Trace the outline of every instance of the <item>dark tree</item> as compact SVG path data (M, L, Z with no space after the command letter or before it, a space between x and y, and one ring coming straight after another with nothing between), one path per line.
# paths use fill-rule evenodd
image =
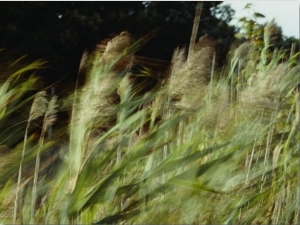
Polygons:
M49 68L44 75L47 83L53 83L66 75L70 76L69 82L74 81L77 73L80 58L84 49L93 49L95 44L112 33L118 33L125 30L131 32L136 39L155 29L159 29L157 35L146 44L137 54L157 59L170 60L174 49L178 46L188 46L192 28L195 10L196 2L150 2L104 2L100 1L86 2L69 2L1 2L2 13L0 15L0 48L5 48L13 50L19 54L28 54L30 59L42 58L49 61ZM198 37L207 34L216 39L220 45L220 54L224 55L233 38L234 28L227 25L233 13L227 8L221 9L217 6L222 2L204 2L201 15ZM222 12L222 18L217 18L215 14L218 10Z

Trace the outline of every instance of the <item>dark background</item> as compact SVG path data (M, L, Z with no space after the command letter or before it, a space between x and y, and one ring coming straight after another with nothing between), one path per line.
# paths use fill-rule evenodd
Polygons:
M129 31L136 38L140 38L155 29L159 29L157 35L144 46L137 54L148 57L165 60L170 60L174 49L178 46L188 46L191 34L194 17L196 2L105 2L101 1L87 2L68 2L1 2L0 27L0 47L14 52L19 55L28 54L28 59L32 60L39 59L44 59L48 61L48 70L43 72L47 83L55 82L66 75L69 82L76 76L80 59L84 49L92 49L96 43L113 33L117 34L125 30ZM223 8L223 19L217 19L210 10L215 8L222 2L204 2L201 14L201 19L198 37L204 34L208 34L218 39L222 47L221 51L225 52L233 39L234 28L228 26L226 22L230 21L233 11L228 8Z
M117 34L125 30L129 31L136 38L142 37L153 30L158 29L157 35L149 41L136 55L170 61L174 50L177 46L182 47L187 47L189 43L193 24L196 2L144 2L140 1L107 2L103 1L83 2L45 2L39 1L37 2L1 2L0 27L0 48L4 48L14 54L20 56L27 54L27 60L43 59L48 61L47 68L42 73L46 85L60 81L58 85L66 86L75 82L79 64L84 49L91 50L100 41L113 33ZM230 45L234 40L234 35L236 28L228 25L235 12L228 6L219 7L222 2L210 2L203 2L198 37L207 34L214 38L218 44L218 62L220 66L226 57Z

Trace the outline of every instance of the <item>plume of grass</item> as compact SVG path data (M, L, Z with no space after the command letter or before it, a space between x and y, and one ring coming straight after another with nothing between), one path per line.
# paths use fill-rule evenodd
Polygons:
M185 59L184 50L175 50L172 61L172 67L169 79L168 87L171 98L171 100L174 99L175 103L175 107L193 110L197 110L201 105L201 99L203 99L204 94L210 80L212 67L211 69L214 54L214 43L207 36L203 36L205 37L200 38L195 47L196 52L186 61Z
M267 24L264 28L264 36L263 34L264 47L261 52L261 55L262 65L267 65L268 63L268 57L270 54L269 48L270 50L270 48L274 49L274 45L275 47L279 40L280 40L282 32L280 27L277 26L274 20L271 20L273 21L267 23Z
M26 127L24 137L23 147L21 157L18 176L16 196L15 200L14 215L14 223L16 222L17 218L18 208L21 207L21 199L19 199L19 195L22 196L21 184L22 176L22 167L25 154L27 141L28 135L28 130L31 122L41 116L43 116L46 111L47 100L46 97L46 91L42 91L37 93L32 104L32 106L30 110L29 116Z
M38 175L40 167L40 152L43 146L44 142L45 135L48 130L54 123L56 119L57 105L57 96L52 97L49 103L46 99L42 99L46 97L47 96L42 96L41 100L42 101L47 101L46 104L46 108L44 112L44 114L42 130L39 140L39 144L38 153L37 151L35 166L33 184L32 193L31 206L30 223L33 224L35 223L35 218L34 220L35 214L37 190L38 176ZM37 105L36 107L41 107ZM35 105L33 105L34 109ZM34 103L38 104L37 102ZM45 104L45 102L42 103Z
M281 105L283 100L291 94L290 90L292 90L294 85L299 79L299 68L293 67L295 68L290 69L286 63L282 63L277 65L276 67L272 68L267 71L263 72L258 72L256 80L252 82L251 86L245 89L240 95L240 99L241 109L246 110L249 116L251 108L255 110L273 110L277 108L278 104ZM257 113L254 110L253 113Z

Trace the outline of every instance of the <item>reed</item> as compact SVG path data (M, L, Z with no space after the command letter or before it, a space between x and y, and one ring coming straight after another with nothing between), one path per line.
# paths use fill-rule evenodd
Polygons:
M72 114L68 128L53 130L53 141L44 139L47 128L55 123L59 100L55 97L48 101L45 92L38 92L35 96L23 133L23 139L9 149L7 145L9 139L15 138L17 132L11 132L9 137L0 131L1 150L0 166L3 176L0 180L0 223L26 223L105 224L120 223L137 224L141 223L204 224L278 224L299 224L299 133L299 92L294 89L299 79L300 66L293 57L281 60L282 51L269 47L270 37L265 37L265 46L259 48L249 41L236 49L225 70L217 70L214 41L206 36L199 39L195 46L193 55L187 59L184 49L176 49L169 69L160 87L147 90L141 95L130 70L138 44L131 42L129 33L123 33L108 41L107 48L90 54L84 53L81 70L87 78L82 87L77 87L70 99ZM1 124L6 123L8 114L16 109L11 107L14 90L4 81L0 88ZM41 134L30 135L30 125L43 115ZM49 155L61 135L66 136L67 143L59 144L60 150L53 155ZM57 167L51 175L46 172L55 160ZM17 124L11 123L11 129L17 129Z

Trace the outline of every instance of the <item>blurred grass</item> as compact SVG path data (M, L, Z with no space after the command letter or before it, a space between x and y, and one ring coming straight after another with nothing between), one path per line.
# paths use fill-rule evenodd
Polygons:
M132 84L130 70L115 71L114 67L125 57L130 57L132 50L138 48L136 43L121 50L120 58L105 65L97 63L101 56L90 57L92 67L87 70L85 86L76 89L73 96L65 100L64 104L69 105L72 112L69 127L54 127L51 141L46 138L47 129L54 121L56 109L46 115L45 110L36 116L30 116L39 109L32 100L42 92L27 96L39 80L33 76L17 84L13 83L22 77L22 73L35 73L43 64L39 61L20 68L17 60L9 65L11 76L0 80L0 123L3 128L0 132L0 166L1 170L0 187L0 223L91 224L111 224L116 223L139 224L143 223L164 224L299 224L299 173L300 125L299 92L294 89L300 79L299 52L285 61L281 61L281 50L270 52L267 42L261 50L251 44L247 44L250 51L243 52L240 47L229 61L228 70L217 71L214 65L213 47L208 44L200 47L187 62L183 50L175 50L169 74L161 86L140 95ZM13 119L20 110L26 112L27 118ZM45 107L52 101L47 94L43 93ZM50 123L45 124L45 118L50 118ZM113 99L119 95L119 103ZM43 115L44 121L38 120ZM240 62L246 59L246 64ZM21 132L23 140L19 138Z

